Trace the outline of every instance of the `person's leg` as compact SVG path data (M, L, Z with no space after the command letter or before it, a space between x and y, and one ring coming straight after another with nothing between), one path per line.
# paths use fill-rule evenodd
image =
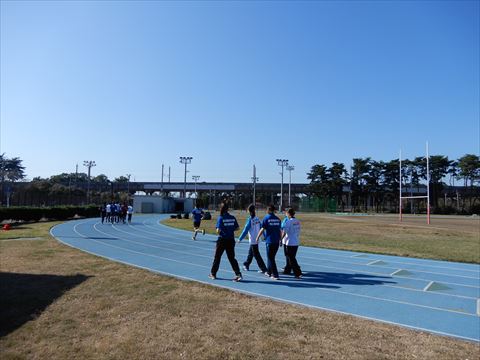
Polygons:
M283 269L283 274L287 274L287 275L291 274L292 270L291 264L289 258L287 250L287 246L285 244L283 247L285 258L286 265L285 266Z
M279 277L275 259L276 254L278 250L279 245L277 244L267 244L267 266L268 272L272 277L277 278Z
M255 258L259 268L261 272L265 273L266 271L267 273L267 269L259 251L259 247L257 243L256 245L251 245L250 248L252 251L253 257Z
M211 274L215 277L219 268L222 255L225 249L225 241L222 239L218 239L216 244L216 248L214 256L214 259L211 270Z
M302 276L302 272L300 267L296 259L296 255L298 250L298 246L288 246L287 252L288 252L289 261L291 265L293 272L296 277Z
M196 237L199 230L200 232L199 228L200 224L199 222L194 222L193 225L194 230L193 233L192 239L195 240L196 240Z
M254 245L250 245L247 257L244 263L243 262L244 270L248 271L253 258L253 253L252 246Z
M237 261L235 258L235 253L234 249L235 245L235 241L234 239L230 239L226 241L225 248L227 255L229 261L236 276L240 276L241 278L241 274L239 266Z

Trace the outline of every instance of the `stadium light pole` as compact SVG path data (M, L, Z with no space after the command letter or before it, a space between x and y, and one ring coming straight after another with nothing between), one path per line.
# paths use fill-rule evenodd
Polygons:
M95 161L84 161L83 165L88 168L87 188L87 204L89 204L90 200L90 182L91 168L95 166L97 166L96 165Z
M187 164L190 164L192 159L194 158L190 157L187 157L181 156L180 159L180 163L184 164L185 165L184 180L184 188L183 197L186 198L186 180L187 168Z
M129 198L130 194L130 190L129 192L130 186L130 182L131 174L126 174L127 180L128 178L127 187L127 198Z
M289 181L288 202L289 208L291 205L291 173L295 168L294 166L288 165L285 169L289 171Z
M256 167L257 166L253 165L253 177L251 178L253 182L253 202L252 202L255 207L256 204L256 183L259 179L256 175Z
M200 176L194 175L192 176L192 180L194 180L195 184L195 189L194 187L195 195L195 199L199 198L198 197L197 190L197 182L200 178Z
M282 170L281 173L281 192L280 197L279 212L283 211L282 210L283 202L283 186L284 168L286 166L288 166L288 160L286 159L276 159L279 167L280 165Z

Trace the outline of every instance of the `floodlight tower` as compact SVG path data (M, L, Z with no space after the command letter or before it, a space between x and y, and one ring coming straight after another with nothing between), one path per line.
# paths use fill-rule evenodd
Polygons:
M84 161L83 165L88 168L87 188L87 205L90 201L90 182L91 168L95 166L97 166L96 165L95 161Z
M183 197L186 198L186 180L187 168L187 164L190 164L192 159L194 158L190 157L187 157L181 156L180 159L180 163L181 163L185 165L184 180L184 186Z
M285 169L289 171L289 181L288 202L289 208L291 205L291 173L295 168L294 166L288 165Z
M128 179L127 185L127 189L128 199L130 196L130 184L131 174L126 174L127 179Z
M282 170L281 173L281 192L280 197L279 212L283 211L282 210L283 202L283 181L284 171L284 167L288 166L288 160L286 159L276 159L279 167L280 165Z
M253 202L252 202L255 207L256 204L256 183L259 179L256 175L256 167L257 166L253 165L253 177L251 178L253 182Z
M200 178L201 177L197 175L193 175L192 177L192 181L193 179L195 183L195 189L194 187L195 195L195 199L199 198L198 197L197 190L197 182Z

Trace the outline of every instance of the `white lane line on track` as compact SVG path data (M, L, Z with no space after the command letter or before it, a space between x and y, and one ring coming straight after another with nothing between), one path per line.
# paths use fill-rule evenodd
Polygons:
M358 294L339 290L323 288L318 288L317 291L326 291L331 292L338 293L351 296L382 301L416 307L429 309L444 312L455 313L460 314L466 316L477 316L476 314L472 314L454 310L441 308L418 304L395 300L386 299L362 294ZM210 268L205 266L201 265L173 259L151 254L141 252L99 241L91 238L88 239L105 246L108 246L119 249L129 252L133 253L175 262L198 267L205 268ZM73 230L84 238L89 238L76 231L76 225ZM99 232L106 235L110 235L95 228L95 225L100 224L94 224L94 228ZM248 277L261 278L260 276L251 276L249 273ZM124 241L133 242L120 237ZM228 270L224 270L225 272Z
M60 225L57 225L50 229L50 234L60 242L68 246L96 256L101 257L106 259L160 274L166 275L185 280L193 281L226 289L249 295L275 300L280 302L292 304L345 315L355 316L363 319L382 322L383 323L394 325L415 330L424 331L444 336L448 336L471 341L479 342L479 339L462 336L447 332L437 331L431 329L413 326L400 323L372 317L364 316L328 308L288 300L251 291L224 286L214 281L210 282L161 271L142 266L95 253L72 245L56 237L53 233L53 229Z
M124 240L126 241L141 245L148 247L156 248L184 254L205 257L210 259L211 255L200 255L197 253L193 254L182 250L176 250L160 246L142 243L136 241ZM166 243L176 245L181 245L184 247L199 249L203 251L207 251L204 247L188 242L190 244L180 244L177 242L171 242L152 237L140 236L146 239L155 241L164 244ZM302 262L302 266L324 268L338 270L355 272L354 270L346 268L321 265L315 263ZM466 299L478 299L476 297L447 293L431 292L430 294L446 297L454 297ZM399 289L406 291L424 292L424 290L386 284L383 284L382 286ZM417 281L431 281L424 279L419 279L401 276L396 276L399 278ZM390 275L379 273L363 271L366 274L371 274L384 277ZM167 236L175 239L179 239L176 237L170 236L163 234L147 232L148 233L157 236ZM472 288L472 286L453 283L441 282L447 284ZM128 235L136 235L122 230L117 227L113 227L113 228ZM140 228L131 227L137 230ZM357 281L361 283L362 279ZM345 264L351 264L350 262ZM94 227L96 228L97 223ZM110 234L110 236L114 236Z
M425 287L425 288L422 290L426 292L435 282L434 281L430 281Z

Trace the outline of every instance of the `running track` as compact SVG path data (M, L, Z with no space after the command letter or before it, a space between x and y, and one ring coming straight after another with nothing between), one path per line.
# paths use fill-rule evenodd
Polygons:
M131 225L119 224L101 224L98 218L72 221L55 226L51 231L52 235L66 245L115 261L175 277L202 282L252 295L260 296L319 309L332 311L472 341L480 342L480 266L477 265L370 254L305 247L300 247L297 258L305 274L304 279L298 280L290 276L281 276L280 281L273 281L258 272L254 259L249 272L243 271L243 281L239 283L231 281L234 275L225 254L222 260L217 280L211 280L207 277L212 263L216 236L198 234L196 242L191 239L191 233L159 224L167 215L137 215ZM236 245L236 257L241 267L248 251L248 240ZM283 249L279 250L276 263L281 268L284 264ZM266 262L265 250L263 243L260 248Z

